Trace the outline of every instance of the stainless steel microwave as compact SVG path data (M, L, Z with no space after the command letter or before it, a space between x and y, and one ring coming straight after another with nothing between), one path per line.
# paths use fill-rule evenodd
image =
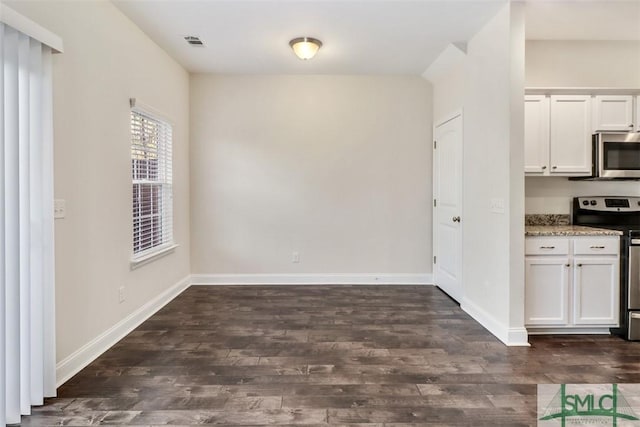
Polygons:
M597 133L593 135L593 168L592 172L594 178L605 179L640 179L640 132L634 133L612 133Z

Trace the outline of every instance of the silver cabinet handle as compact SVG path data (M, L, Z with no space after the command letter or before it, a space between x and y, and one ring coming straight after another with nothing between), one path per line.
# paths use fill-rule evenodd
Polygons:
M591 249L605 249L605 246L590 246Z
M461 220L460 216L456 216L452 218L452 221L455 222L460 222Z
M555 249L555 246L540 246L540 249Z

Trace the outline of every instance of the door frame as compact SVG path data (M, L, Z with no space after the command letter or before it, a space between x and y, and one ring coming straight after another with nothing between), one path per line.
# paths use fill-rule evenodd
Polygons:
M435 199L438 180L438 170L437 157L434 152L435 151L433 141L435 141L436 129L440 126L459 117L461 120L461 135L462 141L460 149L460 161L463 166L464 152L464 119L463 108L453 111L442 118L434 122L432 129L432 140L431 144L432 156L432 200L431 204L432 214L432 256L431 260L433 276L433 282L436 287L436 263L433 262L433 257L437 254L438 236L437 230L438 224L438 209L432 205ZM463 191L464 175L464 167L461 167L460 186L460 210L463 220L460 224L460 270L461 294L460 301L456 301L461 304L465 298L464 289L463 273L464 251L462 246L464 229L464 195Z

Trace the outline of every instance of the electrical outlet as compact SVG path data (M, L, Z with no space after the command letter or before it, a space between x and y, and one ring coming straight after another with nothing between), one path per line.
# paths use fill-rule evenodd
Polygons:
M54 202L54 219L60 219L65 218L66 214L66 203L64 199L55 199Z
M125 300L125 288L124 286L120 286L118 290L118 295L119 303L123 303Z
M292 263L299 263L300 261L300 259L299 252L295 251L293 252L292 253Z

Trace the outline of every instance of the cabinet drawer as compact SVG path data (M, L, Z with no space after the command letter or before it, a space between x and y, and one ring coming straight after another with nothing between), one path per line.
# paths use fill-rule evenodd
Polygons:
M565 238L530 238L525 239L525 255L565 255L569 253L569 239Z
M574 255L599 255L601 254L616 255L619 253L619 238L577 238L574 242Z

